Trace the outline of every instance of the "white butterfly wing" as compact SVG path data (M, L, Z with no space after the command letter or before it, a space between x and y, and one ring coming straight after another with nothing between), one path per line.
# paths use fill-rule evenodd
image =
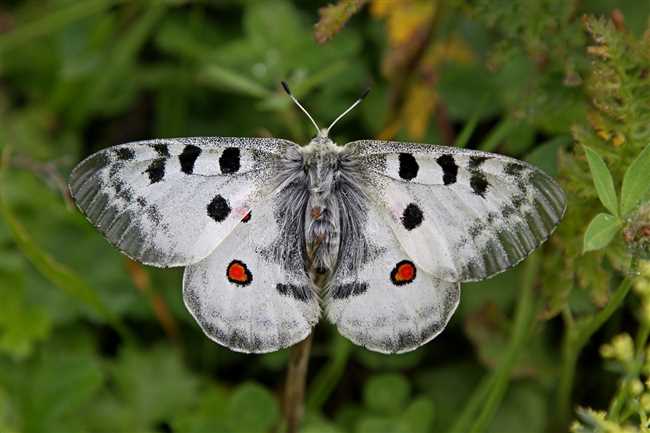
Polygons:
M343 241L338 266L328 287L326 301L327 316L337 327L340 333L356 344L381 353L400 353L413 350L436 337L445 327L458 305L461 286L455 282L447 282L434 277L412 262L408 254L397 240L381 210L369 205L360 223L361 231L353 246ZM364 250L361 254L356 254L360 245Z
M295 227L287 219L286 210L282 206L285 201L274 195L270 200L253 207L248 221L237 226L215 251L201 262L188 266L184 272L183 293L185 304L208 337L220 344L237 351L249 353L264 353L291 346L307 337L320 315L319 303L311 282L304 269L304 261L300 247L302 243L300 226Z
M368 194L378 207L383 209L399 243L416 264L430 274L447 281L471 281L483 279L516 265L547 239L562 217L566 204L564 192L553 179L532 165L497 154L439 146L395 142L360 141L347 144L356 154L370 184Z
M75 167L70 179L70 191L79 208L113 245L130 257L145 264L164 267L187 265L205 258L232 230L255 203L268 192L274 172L274 166L287 147L296 146L289 141L277 139L215 137L166 139L129 143L112 147L93 154Z

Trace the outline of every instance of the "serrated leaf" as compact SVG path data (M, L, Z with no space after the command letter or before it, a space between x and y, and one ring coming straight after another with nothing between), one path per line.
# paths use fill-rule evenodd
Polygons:
M604 207L610 211L614 215L618 216L618 202L613 180L610 172L600 155L594 150L586 146L583 146L591 172L594 184L600 200Z
M602 249L608 245L618 231L621 225L621 221L612 215L604 213L600 213L593 218L586 230L583 243L583 253L594 250Z
M625 215L632 211L650 188L650 143L645 148L630 165L625 173L621 190L621 215Z

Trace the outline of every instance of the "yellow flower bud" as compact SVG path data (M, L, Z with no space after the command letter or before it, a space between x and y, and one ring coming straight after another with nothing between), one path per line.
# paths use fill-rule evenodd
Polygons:
M650 412L650 393L645 393L641 396L640 401L640 405L641 409L645 412Z
M636 396L640 395L642 393L644 389L643 385L641 381L637 379L633 379L629 384L629 389L632 394Z
M600 353L603 358L610 358L614 357L614 350L611 344L603 344L600 348ZM650 353L650 349L649 347L649 351Z
M636 278L633 284L634 291L638 294L643 297L648 297L650 294L650 282L647 278L641 277L637 277L639 278Z
M650 277L650 260L641 260L638 266L639 272L641 276Z
M582 431L583 431L583 427L581 423L577 421L573 421L570 427L570 432L573 433L578 433Z
M634 344L632 339L630 335L626 333L618 335L614 337L611 344L612 344L615 358L623 362L628 362L632 360L634 356Z

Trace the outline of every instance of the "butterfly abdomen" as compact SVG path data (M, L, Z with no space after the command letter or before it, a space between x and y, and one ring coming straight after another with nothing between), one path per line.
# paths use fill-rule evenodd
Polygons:
M320 154L306 163L306 168L309 175L309 187L310 195L308 205L305 211L305 237L310 265L310 272L323 275L335 267L338 253L340 237L339 224L339 207L334 195L336 172L336 154Z

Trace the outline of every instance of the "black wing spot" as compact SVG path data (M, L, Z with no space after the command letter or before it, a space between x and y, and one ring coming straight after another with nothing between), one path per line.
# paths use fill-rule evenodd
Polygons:
M115 152L119 160L127 161L128 160L133 160L135 157L135 153L132 149L124 147L115 150Z
M364 293L368 290L368 284L365 282L356 282L343 284L336 286L332 289L330 293L333 299L345 299L352 296L356 296L360 295Z
M162 216L159 210L155 205L151 205L146 209L146 213L149 218L153 223L157 225L161 224L162 220Z
M470 179L470 185L474 193L475 194L485 198L485 194L488 188L489 184L485 175L485 174L479 171L475 171L472 175Z
M490 157L483 156L471 155L469 161L469 165L468 167L470 170L479 168L486 160L490 159Z
M223 222L227 218L231 211L231 209L226 199L220 195L216 195L212 201L208 204L207 209L207 214L213 219L217 222Z
M219 159L219 163L222 174L230 174L237 173L240 169L240 149L235 147L230 147L225 149Z
M133 200L132 191L125 183L125 182L119 179L113 180L113 187L117 197L120 198L129 203Z
M168 145L163 143L157 143L152 146L160 157L169 158L170 156Z
M201 149L199 147L192 145L187 145L183 150L183 152L179 155L179 159L181 167L181 171L187 174L192 174L194 169L195 162L201 153Z
M450 154L445 154L436 159L438 165L443 169L443 181L444 185L447 185L455 183L457 179L458 167L452 155Z
M522 165L518 163L510 162L505 165L504 169L504 173L510 176L516 177L520 176L525 167Z
M298 286L290 283L285 284L281 283L276 284L276 289L282 296L291 296L296 299L303 302L307 302L311 299L312 295L311 291L309 287L305 285Z
M151 184L156 183L160 181L164 178L165 174L165 158L159 158L152 161L152 162L149 166L145 171L148 175Z
M422 210L414 203L410 203L404 210L401 220L404 227L409 231L414 229L421 225L424 219Z
M408 153L400 153L398 159L399 157L399 171L398 173L400 177L405 180L410 180L414 179L417 175L419 170L419 166L415 158L412 154Z

